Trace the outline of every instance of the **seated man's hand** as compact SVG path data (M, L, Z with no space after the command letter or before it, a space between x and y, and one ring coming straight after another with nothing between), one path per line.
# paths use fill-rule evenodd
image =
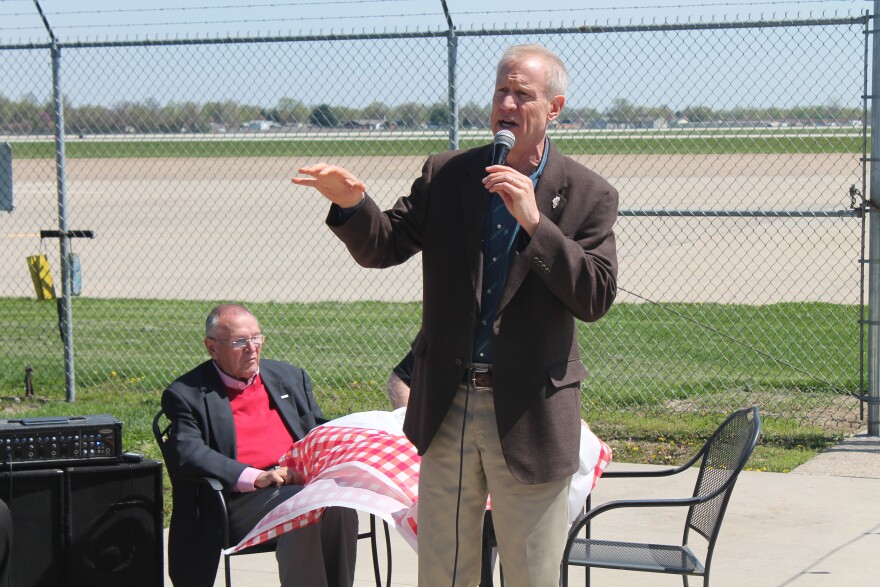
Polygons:
M284 485L290 482L287 467L279 467L272 470L261 472L254 481L254 487L258 489L267 487L271 485L278 486Z

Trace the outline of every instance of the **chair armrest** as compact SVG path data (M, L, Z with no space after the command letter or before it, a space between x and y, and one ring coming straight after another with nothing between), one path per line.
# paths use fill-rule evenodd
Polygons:
M602 479L609 478L626 478L649 477L664 477L680 473L691 468L699 457L702 456L702 451L682 465L676 467L654 470L611 471L604 471L601 476Z
M222 493L223 489L222 485L218 479L211 477L197 477L198 481L209 486L213 490Z
M644 508L653 507L687 507L708 501L713 499L723 492L727 490L729 486L737 480L737 475L732 475L729 479L709 493L698 497L636 500L616 500L603 503L580 514L572 524L569 532L570 542L576 533L598 515L614 509L634 507ZM660 472L669 474L666 470Z
M230 536L227 503L222 484L218 479L211 477L201 476L195 478L195 481L211 489L217 501L221 514L223 538L223 548L228 548L230 545Z
M184 475L180 476L174 475L172 481L177 480L194 485L206 486L209 489L218 493L223 497L224 491L222 483L216 478L207 476L195 475Z
M653 499L637 500L617 500L606 502L596 507L581 513L572 524L569 530L569 537L567 541L565 553L569 551L576 535L596 517L601 514L615 509L630 508L673 507L688 507L707 500L705 497L692 497L688 498Z
M604 471L601 476L601 479L612 478L625 478L648 477L661 477L675 474L680 471L674 468L668 468L670 469L638 471Z
M225 519L228 515L225 492L222 485L218 479L211 477L204 476L202 477L197 477L196 481L202 485L207 486L210 490L211 488Z

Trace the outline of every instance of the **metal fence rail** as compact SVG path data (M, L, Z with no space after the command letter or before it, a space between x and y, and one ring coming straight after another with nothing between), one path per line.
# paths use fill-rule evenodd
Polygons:
M324 201L288 181L300 166L323 159L343 164L363 179L380 205L390 205L408 190L426 155L451 145L470 146L489 141L488 116L495 62L509 44L542 42L565 58L572 79L564 118L550 133L561 149L609 179L622 195L618 226L621 294L607 319L582 328L583 355L594 376L583 384L585 409L593 414L624 409L668 413L687 410L725 411L732 405L755 401L768 413L816 425L859 426L859 404L847 395L863 390L862 309L867 75L866 14L842 18L627 26L114 42L0 45L0 142L12 145L16 210L0 214L0 299L0 394L22 394L26 368L38 395L63 395L64 350L55 303L36 300L24 258L43 252L58 283L63 259L72 251L81 261L82 294L64 298L71 308L61 321L74 354L76 388L119 390L157 389L201 359L199 327L209 307L222 300L251 303L269 336L265 354L304 365L330 412L357 405L386 406L383 381L419 327L420 259L380 272L358 268L324 225ZM58 164L51 98L54 66L63 99L65 162ZM39 239L46 229L94 231L92 239ZM66 229L59 224L59 168L67 191ZM665 338L663 325L672 322L676 338Z

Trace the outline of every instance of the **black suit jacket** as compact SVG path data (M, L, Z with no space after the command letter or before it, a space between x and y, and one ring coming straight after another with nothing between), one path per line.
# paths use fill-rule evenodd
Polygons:
M579 356L575 319L596 321L608 311L616 295L617 263L613 225L617 217L618 193L605 179L562 154L551 144L547 162L535 193L541 219L531 239L524 231L510 266L493 329L494 400L501 445L511 473L523 483L540 483L559 479L577 471L580 428L579 383L588 373ZM404 430L421 455L426 451L445 416L471 359L475 321L480 311L483 221L488 193L482 183L491 154L491 145L465 151L447 152L429 157L409 193L384 214L370 197L346 222L340 224L333 209L327 221L358 263L369 268L397 265L421 250L423 268L423 312L421 330L413 344L415 365Z
M230 491L247 465L236 461L236 440L234 422L229 400L213 362L209 360L172 382L162 394L162 409L171 422L170 435L163 448L163 457L172 482L173 499L169 538L169 575L173 583L181 587L213 586L222 545L221 519L215 500L206 486L192 480L206 475L218 479L226 490ZM313 427L325 421L312 393L310 379L304 370L282 362L261 359L260 374L273 406L275 406L294 440L302 439Z

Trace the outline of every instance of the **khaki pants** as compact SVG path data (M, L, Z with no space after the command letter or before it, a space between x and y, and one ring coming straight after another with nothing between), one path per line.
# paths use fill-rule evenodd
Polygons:
M567 535L567 497L570 477L544 484L528 485L518 482L510 473L503 458L498 434L492 393L469 391L462 385L437 435L421 460L418 513L419 587L474 586L480 582L482 521L488 491L492 497L493 520L497 539L499 559L508 587L556 587L559 583L560 562ZM462 426L464 422L464 440L462 444Z

